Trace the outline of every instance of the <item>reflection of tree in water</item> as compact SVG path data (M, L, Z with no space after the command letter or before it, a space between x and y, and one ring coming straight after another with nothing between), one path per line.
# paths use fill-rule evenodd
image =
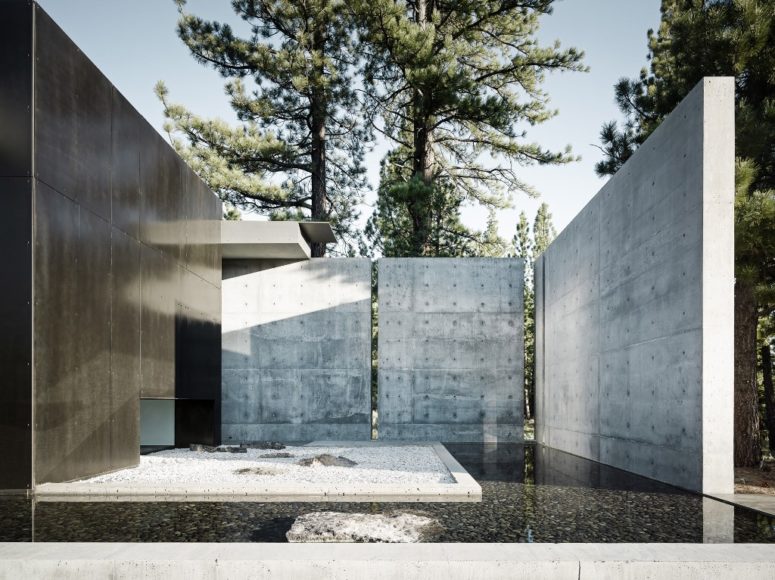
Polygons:
M527 485L534 485L535 483L534 469L535 453L535 445L523 445L524 453L524 473L523 482Z
M535 445L524 445L524 460L523 481L524 485L523 492L523 519L526 523L526 528L520 541L530 543L535 541L534 533L531 527L534 523L536 509L535 476L534 468L535 464Z

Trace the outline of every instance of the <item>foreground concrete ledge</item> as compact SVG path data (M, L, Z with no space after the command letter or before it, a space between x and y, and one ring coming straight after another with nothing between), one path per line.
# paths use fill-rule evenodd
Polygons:
M108 502L112 501L157 502L167 501L270 502L480 502L482 495L481 487L441 444L421 442L400 444L340 441L317 441L305 445L309 447L340 447L431 446L452 476L456 483L443 483L418 486L414 484L353 484L340 485L307 483L291 484L279 482L275 484L251 484L215 486L198 486L194 485L164 486L141 484L90 483L86 482L46 483L37 486L34 493L36 501L63 502Z
M0 543L0 579L33 578L162 578L166 579L299 578L311 577L378 580L384 578L494 579L499 578L539 580L620 579L712 578L718 580L773 578L775 574L775 546L758 544L432 544L336 544L92 543Z

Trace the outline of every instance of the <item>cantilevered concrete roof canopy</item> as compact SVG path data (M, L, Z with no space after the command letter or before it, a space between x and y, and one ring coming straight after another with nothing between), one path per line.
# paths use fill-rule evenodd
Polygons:
M294 259L303 260L311 257L310 243L335 243L336 239L328 222L252 221L222 221L221 226L221 235L222 257L226 259L252 258L273 259Z

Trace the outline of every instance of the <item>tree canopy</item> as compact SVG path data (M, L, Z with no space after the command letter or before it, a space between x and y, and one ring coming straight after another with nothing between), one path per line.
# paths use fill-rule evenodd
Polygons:
M330 221L346 250L353 251L359 238L353 226L366 184L363 164L364 146L370 141L369 125L363 122L354 82L357 69L352 20L347 17L345 0L231 0L234 13L248 25L249 34L239 37L229 24L205 20L187 12L185 0L176 0L180 11L178 34L196 60L215 69L227 80L226 91L240 124L233 126L219 119L204 119L169 101L166 88L161 84L156 87L169 121L168 128L180 153L222 198L237 208L262 213L276 219L309 219ZM324 248L313 248L314 255L322 255Z
M396 144L396 150L384 159L377 219L373 224L374 235L386 237L400 230L404 255L433 255L459 245L458 253L466 253L480 233L472 233L460 225L457 212L463 203L481 204L493 210L507 206L512 192L536 193L518 176L518 165L564 163L574 159L569 150L554 152L526 140L526 128L545 121L557 113L548 107L548 95L540 88L547 71L583 71L582 53L573 48L563 49L557 44L541 47L535 36L541 16L551 13L552 0L499 0L487 2L472 0L360 0L352 4L360 29L365 62L365 86L374 111L380 113L372 125ZM396 214L402 218L401 230L394 229ZM382 244L390 248L392 241Z

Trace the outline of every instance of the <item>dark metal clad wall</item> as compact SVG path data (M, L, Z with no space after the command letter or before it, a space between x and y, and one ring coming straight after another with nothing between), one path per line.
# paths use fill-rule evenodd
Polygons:
M141 201L140 178L140 156L142 125L137 122L137 113L121 94L114 90L112 94L112 161L111 184L112 189L111 202L111 221L114 227L136 240L140 240L140 221Z
M35 138L36 178L105 220L110 220L111 114L111 84L44 12L38 8L36 12L35 113Z
M111 295L111 426L111 469L135 464L138 460L137 453L141 442L137 425L139 414L139 405L141 378L141 253L142 247L140 243L114 226L111 231L112 290Z
M0 334L0 371L3 377L0 383L0 439L4 446L4 456L0 468L0 489L24 490L30 487L32 474L31 455L32 390L31 271L32 210L31 199L31 113L30 108L32 89L32 10L30 2L0 3L0 70L3 76L0 85L0 239L4 258L2 299L0 303L0 318L3 330Z
M139 397L174 398L194 394L218 412L220 404L220 203L155 131L39 7L35 5L35 120L34 153L36 171L34 264L35 480L39 483L79 478L138 463L139 457ZM196 378L175 369L179 364L195 364ZM176 333L178 312L184 312L185 332ZM12 421L3 418L2 429L14 429ZM178 372L185 385L175 386ZM32 262L21 260L29 270Z
M32 10L30 2L20 1L16 2L0 2L0 70L2 74L0 85L0 152L0 176L29 176L31 172L31 160L32 150L30 129L31 125L32 65Z
M31 247L31 179L22 177L0 177L0 203L2 207L0 214L0 245L3 249L4 262L3 275L3 293L0 302L0 318L2 325L0 336L0 370L2 377L0 384L0 438L4 447L3 459L0 463L0 489L10 489L21 490L29 488L31 483L31 424L32 420L31 333Z
M141 336L142 370L141 396L148 398L173 398L175 393L174 376L175 345L174 336L175 295L178 287L179 273L174 261L166 255L144 244L141 251L142 285L142 331Z

